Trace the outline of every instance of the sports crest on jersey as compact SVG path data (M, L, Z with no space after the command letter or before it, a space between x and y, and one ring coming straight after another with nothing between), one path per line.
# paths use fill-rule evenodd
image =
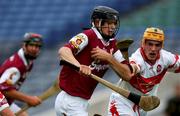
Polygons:
M81 33L77 35L72 38L69 42L71 45L72 47L73 45L73 48L77 49L77 52L80 52L88 43L88 39L86 35L82 33Z
M162 70L162 66L160 65L161 64L157 65L157 72L160 72Z

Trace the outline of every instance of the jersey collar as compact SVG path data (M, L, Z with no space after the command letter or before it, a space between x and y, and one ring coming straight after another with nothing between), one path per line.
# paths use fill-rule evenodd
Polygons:
M23 61L26 67L27 65L28 67L28 63L24 55L24 52L22 47L18 52L18 54Z
M152 66L152 64L153 66L160 57L160 52L158 55L154 63L150 62L150 61L145 54L143 48L141 46L140 51L140 52L143 58L148 64Z
M97 35L98 39L100 39L104 45L108 46L110 41L114 40L114 38L108 39L110 40L106 42L106 40L105 42L102 36L99 32L95 27L92 27L92 29L95 33Z

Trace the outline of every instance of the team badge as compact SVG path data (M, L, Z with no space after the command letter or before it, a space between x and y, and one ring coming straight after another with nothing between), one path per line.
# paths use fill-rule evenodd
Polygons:
M162 67L159 63L157 66L157 72L160 72L162 68Z
M69 41L72 46L76 49L77 49L77 52L81 51L88 43L88 39L86 35L82 33L79 34L75 36Z

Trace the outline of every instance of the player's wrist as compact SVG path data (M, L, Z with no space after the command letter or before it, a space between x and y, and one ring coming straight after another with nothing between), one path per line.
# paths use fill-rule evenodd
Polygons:
M133 102L137 105L139 104L141 97L140 95L135 94L131 92L130 93L128 97L129 100Z

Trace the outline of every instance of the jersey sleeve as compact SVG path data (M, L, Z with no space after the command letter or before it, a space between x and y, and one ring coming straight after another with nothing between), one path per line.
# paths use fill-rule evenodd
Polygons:
M138 53L138 49L136 52L131 55L131 57L129 57L129 62L133 69L134 69L134 67L138 68L136 70L136 74L140 72L141 68L141 64L143 63L141 63L142 61L140 57L139 58L140 54Z
M65 45L65 46L70 48L74 54L77 54L83 50L88 44L88 39L87 35L83 34L85 33L81 33L77 35L70 39L68 44Z
M123 62L125 60L121 52L119 51L121 50L117 50L113 55L116 60L120 62Z
M14 67L12 67L6 70L5 71L2 75L0 79L0 90L4 90L15 89L15 84L20 78L20 73L18 69Z
M172 54L171 52L163 51L163 54L166 59L167 59L166 62L168 65L167 67L169 72L171 72L180 73L180 55Z

